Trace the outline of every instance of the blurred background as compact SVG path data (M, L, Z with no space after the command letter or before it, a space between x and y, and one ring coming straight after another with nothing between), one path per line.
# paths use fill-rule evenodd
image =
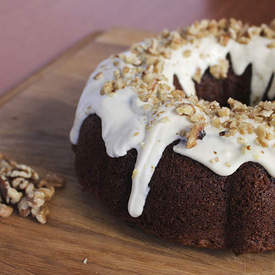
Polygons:
M213 18L234 17L252 23L259 24L264 22L269 23L275 16L275 0L147 0L45 0L0 0L0 95L10 89L37 70L49 62L80 39L96 31L103 31L115 27L134 28L158 32L165 28L174 29L180 26L184 26L203 18Z

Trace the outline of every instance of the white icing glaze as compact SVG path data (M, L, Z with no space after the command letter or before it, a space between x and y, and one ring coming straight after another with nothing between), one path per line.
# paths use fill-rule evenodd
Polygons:
M122 60L113 57L102 62L92 74L81 96L77 109L74 124L70 134L71 142L77 144L80 127L87 116L94 113L102 119L102 136L105 142L106 150L110 157L120 157L126 155L128 150L135 148L137 152L137 158L132 179L132 190L128 206L130 216L137 217L142 214L149 188L149 183L156 167L166 147L176 140L180 139L179 132L183 129L189 129L193 124L184 116L178 116L171 107L160 106L161 116L157 117L149 110L144 109L144 103L139 98L134 88L128 87L117 91L111 96L99 94L104 83L114 79L114 71L118 68L113 65L114 60L119 61L119 68L123 68L125 64ZM255 103L262 96L275 69L275 50L265 47L271 40L263 37L254 36L248 44L241 44L231 39L226 46L219 45L213 36L210 35L197 41L197 45L187 44L172 52L172 59L164 59L164 74L167 78L168 85L173 86L173 74L177 75L181 85L188 95L196 94L192 77L199 66L202 74L209 66L217 64L220 58L224 59L230 52L234 72L241 75L247 66L252 63L251 103ZM219 175L226 176L235 172L241 164L250 161L260 163L269 172L271 176L275 177L275 155L274 140L269 141L269 147L263 148L255 142L256 134L247 134L242 136L251 147L251 150L242 151L241 146L237 141L238 135L227 137L218 136L220 131L209 124L205 129L206 135L203 140L198 140L197 145L191 149L187 149L182 141L173 147L175 152L194 159L203 164ZM275 81L273 81L269 94L270 98L275 96ZM191 49L191 56L183 59L182 52ZM103 72L103 77L97 80L93 79L98 72ZM210 161L217 157L219 161ZM183 101L188 102L188 98ZM202 54L205 58L201 58Z

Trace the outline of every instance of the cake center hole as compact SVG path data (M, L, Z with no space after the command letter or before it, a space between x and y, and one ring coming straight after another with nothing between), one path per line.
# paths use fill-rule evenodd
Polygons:
M234 73L232 66L230 55L226 55L229 62L229 69L227 74L227 78L221 79L216 79L210 72L209 68L205 71L199 83L194 80L197 97L209 101L213 101L215 100L220 103L221 106L228 106L227 102L230 97L235 99L247 105L250 105L251 89L252 67L250 63L245 70L242 75L238 75ZM256 104L260 101L271 100L275 99L268 99L268 93L271 87L274 77L273 73L262 97L257 100ZM173 79L173 84L176 89L183 90L178 77L175 73Z

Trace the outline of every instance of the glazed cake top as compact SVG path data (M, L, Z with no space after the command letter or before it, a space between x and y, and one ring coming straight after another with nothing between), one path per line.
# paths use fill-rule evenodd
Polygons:
M84 90L79 102L71 135L71 142L76 144L81 126L86 117L92 114L98 115L102 122L102 134L108 155L112 157L126 156L128 150L135 148L138 154L132 178L132 190L128 206L130 215L136 217L142 214L143 209L149 189L149 182L165 148L174 141L179 140L178 144L174 146L174 151L198 161L220 175L226 176L235 172L241 164L250 161L259 162L274 177L275 171L275 101L260 101L275 70L275 24L257 26L249 26L233 19L223 21L205 20L195 23L187 28L172 32L164 31L158 38L147 39L140 43L133 45L129 51L111 57L103 61L92 74ZM242 74L248 65L252 63L251 97L250 95L251 107L231 98L228 101L230 108L220 106L216 101L210 102L197 98L194 81L199 82L206 69L210 67L210 73L216 78L226 78L229 66L226 54L230 54L233 69L236 74ZM275 80L266 96L271 99L275 97ZM177 90L173 85L175 74L183 90Z

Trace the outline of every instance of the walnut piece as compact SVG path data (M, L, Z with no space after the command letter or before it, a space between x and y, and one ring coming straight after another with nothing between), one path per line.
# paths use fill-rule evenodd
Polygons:
M197 123L199 124L195 124L190 131L191 132L188 132L186 136L187 138L186 148L190 149L191 148L197 145L197 139L199 139L202 132L204 131L205 125L204 123Z
M220 59L218 62L218 64L210 66L210 72L216 79L220 79L228 77L227 76L228 71L229 67L229 63L228 60L224 59Z
M12 214L13 210L13 208L2 203L0 203L0 217L1 217L5 218L10 216Z

